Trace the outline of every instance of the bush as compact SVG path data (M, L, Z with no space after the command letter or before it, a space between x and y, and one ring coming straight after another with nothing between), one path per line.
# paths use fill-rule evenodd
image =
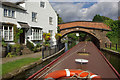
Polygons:
M27 40L27 42L26 46L32 51L33 51L34 47L33 43L32 43Z
M2 37L2 45L3 47L7 47L7 45Z
M21 45L19 44L14 44L16 45L11 45L11 51L12 53L10 54L15 55L21 55Z
M12 53L7 53L9 54L5 57L14 57L16 55L12 55Z

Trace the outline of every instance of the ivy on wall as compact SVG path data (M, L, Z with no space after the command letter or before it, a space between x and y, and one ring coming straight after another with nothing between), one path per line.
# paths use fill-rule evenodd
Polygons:
M18 43L18 41L20 38L20 34L24 32L23 31L22 29L18 29L17 26L17 25L12 26L14 27L14 42L17 43Z

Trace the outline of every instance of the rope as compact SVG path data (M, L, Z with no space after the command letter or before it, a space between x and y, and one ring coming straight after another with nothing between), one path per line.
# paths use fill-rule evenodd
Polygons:
M89 78L91 80L90 77L90 72L86 71L82 71L84 72L79 73L79 75L75 74L71 77L69 78L87 78L85 79ZM89 73L88 74L88 75L84 77L80 77L81 74L85 72Z

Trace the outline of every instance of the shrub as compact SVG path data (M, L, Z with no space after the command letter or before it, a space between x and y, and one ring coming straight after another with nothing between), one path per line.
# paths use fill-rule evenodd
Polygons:
M11 45L11 51L13 55L20 55L21 49L21 45L17 43L15 45Z
M27 42L26 46L32 51L33 51L34 47L33 43L32 43L27 40Z
M7 53L9 54L5 57L14 57L16 55L12 55L12 53Z
M8 46L7 45L2 37L2 46L4 47Z

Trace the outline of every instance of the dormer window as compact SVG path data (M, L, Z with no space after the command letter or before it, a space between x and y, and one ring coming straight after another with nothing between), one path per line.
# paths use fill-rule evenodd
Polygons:
M40 2L40 7L44 8L45 6L45 2L40 1L42 2Z

